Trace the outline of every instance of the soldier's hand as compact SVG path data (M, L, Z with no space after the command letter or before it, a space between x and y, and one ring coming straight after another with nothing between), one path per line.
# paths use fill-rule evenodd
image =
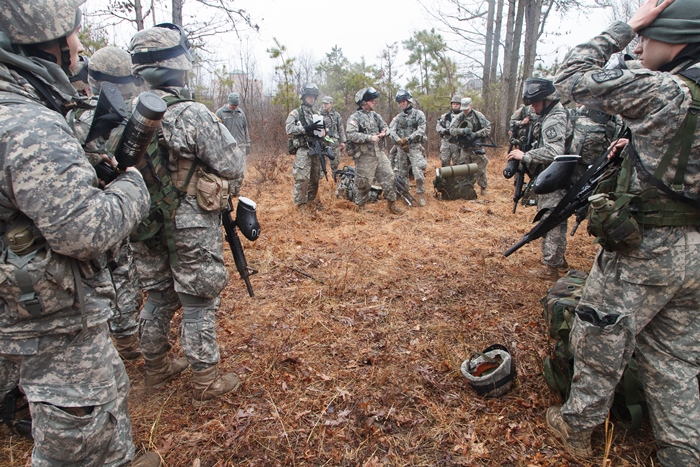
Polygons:
M378 142L380 139L381 138L379 134L376 134L371 137L371 138L374 143Z
M316 130L317 130L322 127L323 124L320 122L314 122L306 126L304 126L304 130L308 136L316 136L312 133Z
M459 136L461 133L461 129L456 128L452 128L449 130L449 134L452 136Z
M522 120L521 125L526 125L530 123L530 119L529 116L527 116Z

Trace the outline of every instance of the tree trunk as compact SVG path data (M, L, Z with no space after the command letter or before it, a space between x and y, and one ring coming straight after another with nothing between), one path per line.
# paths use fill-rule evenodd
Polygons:
M511 114L515 109L517 101L516 91L518 91L518 70L520 42L525 4L526 0L522 0L518 1L516 9L516 0L508 0L509 2L506 31L506 40L504 50L504 69L502 83L502 89L504 94L503 105L501 109L501 121L508 121Z
M488 4L486 31L485 39L484 58L482 77L482 93L484 109L490 109L491 105L491 96L490 87L491 79L496 77L491 75L491 69L492 51L494 43L494 30L495 0L487 0Z
M135 21L138 31L144 30L144 24L143 11L142 7L141 0L134 0L134 9Z
M181 26L183 25L183 5L185 0L172 0L172 23Z
M533 72L536 55L537 42L539 35L542 7L542 0L528 0L526 7L525 16L526 27L524 48L523 69L523 78L531 77Z

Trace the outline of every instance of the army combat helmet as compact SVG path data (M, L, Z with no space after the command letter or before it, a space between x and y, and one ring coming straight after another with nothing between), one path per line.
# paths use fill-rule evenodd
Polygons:
M408 101L409 103L413 103L413 98L411 94L408 90L404 90L402 89L397 92L397 93L395 97L396 102L399 103L403 101Z
M363 102L365 102L379 98L382 94L374 88L370 86L362 89L357 92L355 96L355 101L358 106L361 106Z
M153 27L139 31L132 37L129 48L131 56L132 68L132 73L137 74L147 68L163 68L173 70L187 71L191 70L194 59L191 52L190 43L184 31L180 26L170 23L162 23Z
M540 78L531 78L526 79L523 90L523 103L527 105L544 100L555 94L556 90L551 80Z
M314 83L307 83L302 86L302 87L300 91L300 99L303 99L302 100L307 96L313 96L317 98L319 95L319 91L318 86Z
M93 54L88 71L88 81L92 91L95 95L99 94L104 82L109 82L115 84L124 98L128 99L137 95L142 81L139 77L132 75L131 70L132 63L129 53L117 47L110 46L98 50Z

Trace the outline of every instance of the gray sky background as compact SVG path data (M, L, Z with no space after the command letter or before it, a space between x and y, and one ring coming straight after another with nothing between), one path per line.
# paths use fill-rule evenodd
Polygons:
M212 50L220 64L230 62L229 68L238 68L239 61L237 57L242 49L251 49L257 63L258 72L267 89L272 85L272 75L275 63L265 50L274 45L273 37L287 47L289 57L310 56L320 62L335 44L351 62L359 62L363 56L368 64L378 64L378 57L387 44L398 42L400 49L403 41L411 37L414 31L434 27L454 46L453 38L441 31L443 27L428 16L417 0L326 0L319 2L304 2L289 0L234 0L232 7L246 9L260 28L260 33L243 32L238 38L233 32L210 38L207 49ZM562 20L558 12L553 12L538 48L539 55L545 63L552 63L556 57L562 59L568 49L592 37L601 31L610 21L610 13L604 10L596 10L586 14L576 13ZM126 46L133 31L127 25L107 30L118 46ZM396 62L402 75L398 82L408 82L410 73L405 65L407 54L401 52ZM195 14L196 2L190 1L185 3L185 16ZM168 20L169 12L159 9L156 13L156 20L160 22ZM88 0L88 8L99 3L103 0ZM425 0L426 5L437 0Z

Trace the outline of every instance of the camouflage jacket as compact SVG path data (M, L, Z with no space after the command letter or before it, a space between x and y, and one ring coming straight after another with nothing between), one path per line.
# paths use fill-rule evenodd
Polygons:
M396 141L404 137L408 139L408 144L421 144L426 135L426 119L423 111L410 107L403 111L393 118L389 126L388 134Z
M347 139L341 116L338 112L332 109L329 112L321 108L320 113L324 118L324 122L327 134L327 135L333 139L335 144L345 143Z
M654 71L630 65L627 69L604 70L604 66L611 55L624 49L636 35L631 27L624 22L615 22L605 31L589 41L574 48L568 55L555 81L555 85L563 98L572 98L588 107L613 115L619 114L631 130L641 163L647 171L653 173L669 147L681 123L685 118L693 101L689 86L676 74L685 67L700 68L698 63L692 64L690 60L680 64L670 72ZM700 194L700 125L695 130L690 156L683 180L683 194L697 199ZM630 191L636 193L649 186L634 170ZM671 184L677 170L677 156L661 178L666 185Z
M570 111L570 115L573 127L573 135L569 153L582 156L575 172L574 180L584 173L586 168L595 161L606 151L616 134L619 127L618 119L614 117L598 111L591 110L584 106L578 109Z
M475 132L477 137L481 138L489 136L491 131L491 124L480 111L473 110L467 114L461 112L452 119L450 126L450 128L465 128L462 124L466 122L466 126L470 131Z
M106 140L101 136L95 139L85 146L85 144L94 116L94 109L72 109L66 116L66 120L83 147L87 158L94 167L101 162L101 154L106 154ZM92 96L89 101L91 105L96 105L98 100L98 96Z
M169 149L169 170L173 171L177 170L177 159L195 160L204 165L208 170L229 181L231 193L236 196L242 182L246 167L245 156L218 117L206 108L203 104L191 101L187 101L173 104L169 106L161 123L162 136L164 143ZM160 89L153 89L150 91L162 97L176 93L178 89L174 87L171 92Z
M3 232L3 247L0 266L0 353L31 353L42 335L77 331L81 329L81 314L76 291L79 286L84 294L85 316L89 327L104 322L111 316L110 302L116 297L106 262L105 252L121 242L149 210L149 196L144 181L136 172L125 172L103 190L99 189L96 174L84 155L83 149L62 115L46 106L26 83L0 63L0 123L4 136L0 157L3 175L0 179L0 228ZM8 246L9 232L20 226L27 226L36 238L34 245L46 242L45 248L30 247L26 254L15 255ZM40 310L34 303L23 302L22 280L16 271L25 265L31 278L30 283L41 304ZM76 285L73 264L78 266L81 283Z
M349 117L346 126L346 131L348 142L359 145L361 152L372 152L380 149L380 143L374 143L371 137L388 129L387 125L381 116L377 113L373 111L362 110L358 110Z
M457 113L450 111L441 116L438 120L436 124L436 132L444 139L449 140L450 136L449 131L452 119L462 111Z
M299 138L305 141L306 137L306 133L304 129L304 122L307 126L313 122L313 116L319 114L312 107L303 104L298 108L293 109L289 114L286 120L285 125L286 134L290 137ZM299 114L301 109L302 115Z
M544 115L540 115L540 119L535 128L539 132L534 137L538 143L537 147L525 153L523 160L526 164L533 165L542 164L546 166L553 162L554 158L559 155L565 154L566 140L567 136L571 131L568 110L562 106L559 101L553 101L550 109Z
M235 110L231 110L229 106L225 105L216 111L216 116L220 118L224 125L235 139L238 146L244 148L250 144L250 139L248 129L248 123L244 112L239 107Z

